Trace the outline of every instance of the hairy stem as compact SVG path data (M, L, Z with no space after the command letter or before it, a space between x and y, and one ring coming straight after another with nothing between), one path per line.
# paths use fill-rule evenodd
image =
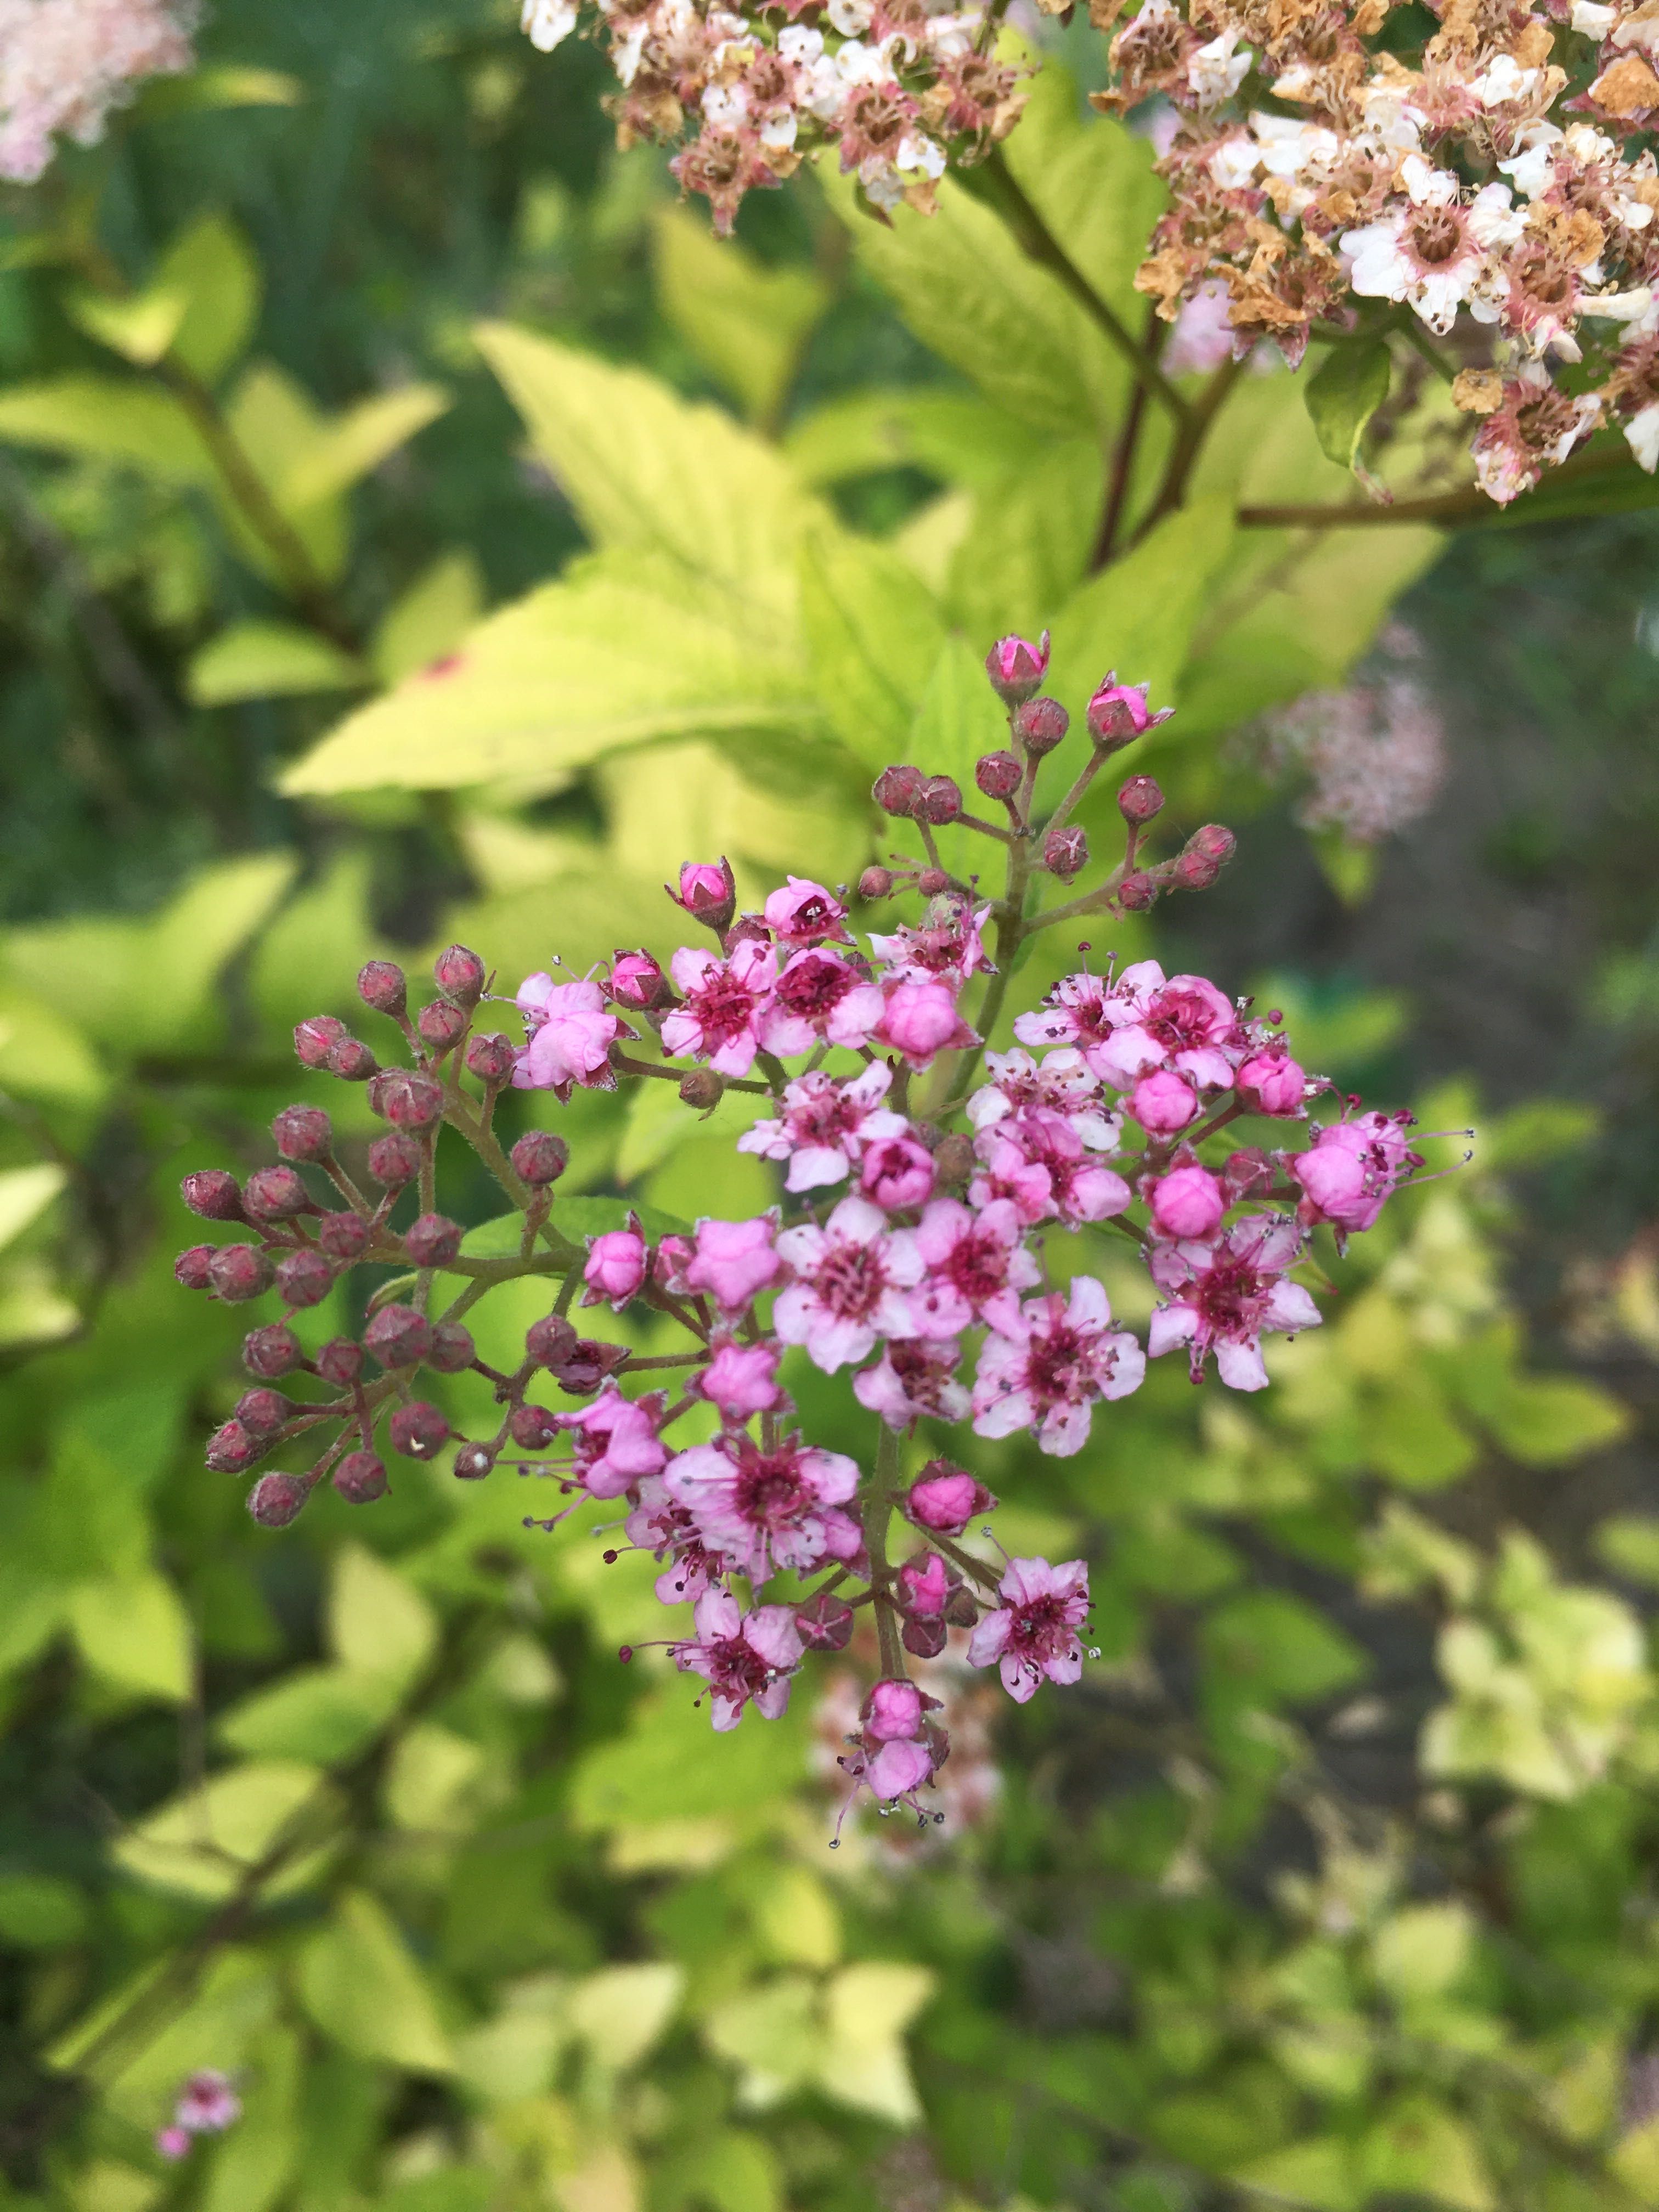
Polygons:
M866 1496L862 1520L864 1540L870 1563L870 1580L880 1646L880 1662L884 1677L896 1678L905 1675L904 1658L894 1605L887 1591L890 1573L886 1548L887 1532L896 1496L900 1473L899 1436L883 1421L879 1423L872 1480Z

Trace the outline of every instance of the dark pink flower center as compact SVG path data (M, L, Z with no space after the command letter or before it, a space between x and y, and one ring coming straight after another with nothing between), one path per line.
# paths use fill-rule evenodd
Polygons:
M969 1232L956 1242L939 1271L967 1302L976 1309L1003 1288L1006 1281L1008 1255L1006 1247L988 1233Z
M855 973L847 963L826 954L815 954L792 963L781 976L774 992L776 1000L791 1014L815 1024L826 1020L857 981Z
M727 1697L752 1697L766 1687L775 1671L755 1651L741 1634L702 1645L703 1652L710 1666L712 1684Z
M1070 1402L1087 1393L1093 1375L1095 1346L1092 1339L1062 1320L1043 1334L1034 1334L1029 1343L1026 1361L1027 1386L1036 1397L1046 1403Z
M845 1243L832 1246L812 1278L817 1300L838 1317L861 1320L872 1312L887 1286L887 1273L884 1254L875 1245Z
M1196 994L1165 990L1153 998L1141 1018L1142 1026L1170 1054L1220 1042L1229 1025L1218 1024L1214 1009Z
M1220 1256L1198 1277L1192 1295L1206 1337L1241 1340L1258 1334L1263 1313L1278 1278L1258 1272L1246 1259Z
M801 1482L799 1454L793 1446L767 1454L745 1442L738 1461L735 1499L737 1511L744 1519L759 1527L778 1526L799 1516L812 1502Z
M706 1045L716 1048L743 1034L747 1028L757 1004L757 994L738 981L728 967L710 972L708 980L689 996L689 1003L702 1030Z
M1006 1649L1022 1656L1040 1657L1060 1649L1068 1648L1074 1640L1073 1623L1067 1619L1067 1600L1049 1595L1015 1608Z

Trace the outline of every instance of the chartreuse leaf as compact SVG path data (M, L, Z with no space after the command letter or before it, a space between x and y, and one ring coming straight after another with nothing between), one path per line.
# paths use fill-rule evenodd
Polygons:
M367 1745L390 1718L398 1704L396 1684L386 1678L351 1674L340 1668L296 1668L231 1706L216 1722L216 1738L247 1758L310 1759L331 1765L349 1758Z
M1597 1554L1612 1571L1626 1578L1651 1585L1659 1585L1659 1519L1636 1516L1617 1516L1602 1522L1595 1530L1594 1542Z
M791 1720L746 1726L717 1738L711 1734L706 1713L693 1710L679 1693L665 1692L641 1701L624 1735L588 1750L578 1759L571 1782L571 1814L578 1827L587 1831L706 1818L765 1808L793 1787L802 1771L801 1741Z
M1165 518L1134 549L1085 582L1054 618L1054 659L1045 688L1064 700L1086 699L1111 668L1127 683L1151 682L1153 707L1173 703L1196 624L1206 607L1211 585L1228 554L1233 529L1228 506L1218 499L1199 500Z
M29 1227L61 1194L67 1182L67 1170L51 1163L34 1166L0 1170L0 1249L3 1249Z
M81 288L67 294L64 304L71 320L100 343L138 366L151 366L169 350L185 318L189 301L182 289L160 283L141 293L125 297L107 295Z
M303 2069L301 2038L293 2027L276 2027L262 2035L249 2053L241 2117L220 2141L214 2152L206 2185L199 2199L202 2212L266 2212L285 2193L300 2152L300 2095Z
M484 582L477 558L465 549L442 555L425 569L387 611L376 629L369 653L374 673L382 684L392 685L453 654L483 610Z
M1365 2193L1426 2197L1457 2209L1455 2212L1492 2212L1498 2201L1474 2137L1466 2123L1429 2096L1403 2096L1369 2130L1359 2148L1358 2174Z
M908 1963L867 1961L846 1967L830 1979L825 1993L826 2039L814 2069L819 2087L837 2101L878 2115L898 2125L913 2124L921 2112L903 2048L902 2033L932 1993L936 1978L928 1968Z
M253 65L210 63L180 76L152 80L143 87L137 106L140 118L147 121L182 113L247 106L291 106L300 105L307 96L303 82L288 73Z
M350 1673L406 1687L424 1668L436 1647L439 1625L428 1602L403 1576L360 1544L347 1543L337 1554L328 1605L328 1637L338 1663Z
M685 2142L669 2145L653 2166L652 2198L667 2212L688 2212L688 2207L713 2206L715 2212L781 2212L783 2186L775 2156L763 2138L750 2131L724 2128Z
M763 426L775 421L809 334L829 305L830 289L813 272L798 264L769 269L734 240L715 240L707 222L676 206L659 210L653 222L654 264L659 304L702 365L738 403L749 421Z
M1352 2148L1340 2137L1312 2138L1286 2145L1232 2169L1231 2178L1249 2190L1285 2203L1316 2208L1316 2212L1357 2212L1364 2195L1355 2175Z
M1331 461L1358 473L1363 438L1370 421L1389 396L1391 367L1389 349L1381 340L1334 346L1321 366L1305 382L1304 398L1322 450Z
M441 2074L452 2070L453 2058L430 1989L382 1905L363 1892L347 1892L338 1899L329 1926L311 1939L300 1955L297 1980L301 2001L317 2026L353 2055L417 2073Z
M20 445L99 460L125 463L166 484L198 484L214 481L212 463L191 419L170 393L137 380L86 374L73 374L33 383L15 385L0 392L0 438Z
M112 1848L112 1856L130 1874L156 1887L211 1901L228 1897L279 1840L295 1839L295 1849L263 1887L262 1894L276 1897L306 1884L319 1869L319 1854L331 1831L335 1802L315 1767L295 1761L254 1761L232 1768L167 1804L134 1826Z
M1101 447L1092 441L1064 440L1049 444L1041 456L978 496L969 526L950 556L946 598L949 610L982 656L997 637L1010 631L1035 637L1050 625L1085 576L1101 523L1104 465Z
M301 513L344 491L448 410L452 400L441 386L412 384L358 403L333 420L282 475L276 488L281 504L290 513Z
M877 542L827 526L810 537L803 550L801 609L816 684L836 731L851 750L873 771L905 757L913 723L945 638L944 626L927 586L901 557Z
M78 1584L68 1595L66 1616L85 1664L117 1688L137 1696L181 1704L191 1696L194 1685L193 1644L188 1618L173 1585L160 1573L145 1573Z
M59 1009L31 992L10 984L0 984L0 1090L30 1098L49 1098L69 1103L89 1104L103 1094L108 1079L82 1036Z
M243 354L258 319L262 289L259 264L241 229L226 216L215 213L201 217L173 240L157 266L156 283L183 295L186 307L171 344L173 354L204 382L214 384Z
M193 655L185 679L187 694L196 705L216 706L245 699L355 689L365 681L365 671L355 658L315 632L278 622L250 619L231 625Z
M1229 1599L1210 1613L1203 1625L1202 1639L1217 1692L1267 1704L1299 1702L1322 1698L1363 1676L1368 1665L1364 1652L1310 1605L1282 1592L1253 1591Z
M1008 483L1050 451L1050 440L1018 416L973 394L930 386L860 389L826 401L799 416L786 435L782 446L798 476L807 483L829 483L905 465L918 467L944 482L985 492Z
M582 1978L570 1991L567 2014L572 2028L602 2066L619 2071L637 2063L664 2033L680 2002L685 1982L684 1969L669 1962L641 1962L608 1967Z

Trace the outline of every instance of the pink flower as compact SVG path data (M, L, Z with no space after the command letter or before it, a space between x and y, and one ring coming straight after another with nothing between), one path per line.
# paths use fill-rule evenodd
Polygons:
M969 1392L955 1378L961 1355L957 1340L904 1339L886 1345L880 1362L854 1376L852 1388L860 1403L879 1415L892 1430L902 1430L923 1416L951 1421L963 1419L969 1408Z
M907 1680L888 1678L874 1684L860 1708L861 1728L858 1750L851 1759L842 1762L856 1780L866 1784L878 1801L885 1804L908 1798L930 1780L945 1748L941 1730L939 1748L928 1741L927 1713L939 1704Z
M953 1537L964 1533L970 1521L995 1506L997 1500L975 1478L943 1460L929 1462L902 1503L901 1510L915 1525L934 1534Z
M1310 1149L1288 1161L1288 1172L1301 1185L1304 1195L1298 1209L1299 1218L1309 1225L1326 1221L1345 1234L1373 1226L1386 1200L1408 1173L1423 1164L1420 1157L1409 1150L1404 1133L1413 1121L1410 1115L1389 1115L1371 1111L1322 1131Z
M899 1739L884 1742L863 1765L862 1777L879 1802L886 1804L908 1800L932 1778L936 1756L926 1741Z
M864 1194L879 1206L890 1211L920 1206L931 1196L935 1179L933 1156L915 1138L905 1134L878 1141L866 1151L861 1162L860 1187Z
M1175 710L1166 708L1153 712L1148 708L1149 684L1119 684L1115 670L1109 672L1087 703L1086 720L1090 731L1098 742L1115 749L1170 719Z
M1132 1018L1110 1024L1110 1033L1085 1052L1090 1067L1114 1087L1124 1091L1153 1069L1171 1069L1200 1088L1226 1088L1234 1081L1234 1065L1246 1042L1235 1007L1214 985L1199 975L1179 975L1164 981L1156 962L1139 963L1119 979L1117 1005L1127 1004Z
M1171 1135L1188 1127L1200 1112L1198 1099L1189 1082L1167 1070L1158 1070L1138 1081L1127 1103L1128 1114L1153 1136Z
M641 1550L670 1561L653 1585L657 1601L665 1605L696 1601L708 1590L722 1587L726 1577L737 1571L736 1563L705 1546L689 1512L670 1496L661 1476L647 1476L637 1485L638 1503L629 1515L624 1526L630 1542Z
M738 1222L701 1218L696 1224L695 1251L679 1272L686 1288L709 1292L725 1312L738 1312L780 1276L784 1264L775 1244L775 1218L770 1213Z
M1151 1198L1152 1224L1159 1234L1170 1238L1206 1238L1218 1227L1226 1210L1227 1199L1218 1179L1199 1164L1191 1164L1176 1168L1155 1182Z
M1111 1330L1109 1302L1103 1286L1094 1278L1073 1276L1066 1299L1055 1293L1024 1301L1012 1317L988 1338L981 1352L973 1394L975 1433L999 1438L1024 1431L1035 1431L1041 1450L1056 1456L1073 1456L1089 1438L1094 1400L1121 1398L1139 1387L1145 1375L1145 1357L1133 1335Z
M696 948L681 947L672 957L670 972L685 1002L665 1015L660 1030L664 1050L671 1058L691 1054L708 1062L718 1073L740 1079L748 1073L758 1048L761 1024L776 975L776 955L771 948L746 939L735 945L728 961Z
M1086 1620L1090 1603L1088 1569L1085 1561L1075 1560L1055 1565L1041 1559L1012 1559L998 1588L1004 1605L983 1617L973 1632L967 1655L971 1664L982 1667L997 1662L1005 1689L1020 1704L1028 1701L1045 1678L1058 1684L1074 1684L1081 1675L1083 1654L1077 1632Z
M635 1226L603 1234L591 1241L583 1277L587 1287L581 1302L585 1306L609 1300L614 1310L620 1311L638 1292L646 1279L647 1257L647 1242Z
M1154 1246L1149 1256L1153 1279L1167 1301L1152 1314L1148 1350L1155 1358L1182 1343L1188 1346L1193 1378L1200 1379L1206 1358L1213 1350L1222 1381L1234 1389L1254 1390L1266 1387L1268 1379L1261 1352L1261 1336L1267 1332L1290 1333L1318 1325L1322 1318L1307 1290L1282 1279L1302 1249L1302 1233L1294 1222L1282 1215L1266 1213L1241 1221L1212 1242Z
M736 886L729 862L724 858L717 864L684 863L679 872L678 891L671 890L669 895L692 918L721 935L730 926L736 910Z
M695 1638L670 1647L678 1668L696 1673L710 1684L713 1724L718 1732L736 1728L745 1704L751 1701L764 1718L778 1718L788 1706L791 1674L799 1665L805 1649L789 1606L762 1606L744 1615L734 1600L723 1591L709 1590L697 1599L694 1613Z
M668 1457L658 1435L658 1426L666 1403L662 1393L653 1393L634 1401L624 1397L614 1381L608 1380L593 1402L574 1412L555 1415L556 1425L573 1434L574 1479L595 1498L612 1498L624 1494L643 1477L660 1473Z
M726 1337L717 1341L713 1358L696 1378L693 1386L703 1397L717 1406L728 1421L743 1422L760 1412L775 1410L783 1402L784 1395L775 1381L781 1355L778 1347L769 1341L748 1346Z
M642 1010L659 1007L672 997L666 975L655 958L646 951L619 951L614 957L610 980L611 996L619 1002Z
M817 1071L797 1078L784 1087L781 1115L759 1122L737 1139L738 1150L789 1163L785 1188L793 1193L842 1182L866 1145L904 1135L909 1126L904 1116L880 1107L892 1080L890 1068L877 1061L852 1080L836 1079Z
M562 1101L574 1086L614 1089L616 1079L607 1059L612 1043L632 1032L619 1017L607 1008L600 986L585 979L556 985L545 972L529 977L520 988L516 1002L528 1025L527 1042L517 1058L512 1083L518 1088L551 1089Z
M838 1204L823 1228L808 1224L782 1231L775 1242L795 1279L777 1296L773 1328L786 1344L805 1345L814 1363L828 1373L865 1357L879 1337L908 1337L919 1333L907 1293L920 1281L925 1265L911 1233L889 1230L884 1216L866 1200L851 1196Z
M664 1478L668 1494L688 1510L704 1543L726 1553L753 1583L762 1582L777 1567L805 1571L827 1555L844 1561L856 1558L862 1540L858 1525L839 1508L855 1494L860 1477L857 1464L846 1455L804 1445L794 1437L768 1451L744 1432L686 1449L670 1462Z
M1127 1209L1133 1194L1121 1176L1088 1158L1073 1121L1039 1107L997 1123L975 1142L986 1163L985 1197L1006 1186L1028 1220L1042 1218L1027 1210L1037 1188L1021 1176L1018 1163L1042 1170L1048 1185L1042 1213L1055 1212L1069 1225L1109 1218ZM969 1196L981 1195L976 1183Z
M880 1041L899 1052L916 1067L927 1066L941 1050L966 1048L979 1041L957 1012L955 994L945 982L899 982L888 989L882 1021L873 1034Z
M188 2130L171 2124L158 2130L154 2138L155 2147L159 2155L170 2161L176 2161L188 2155L193 2138Z
M785 886L773 891L764 902L763 918L778 941L794 946L810 945L830 938L852 942L845 927L847 909L825 889L817 883L789 875Z
M1115 981L1085 971L1062 979L1052 988L1043 1007L1018 1016L1012 1028L1020 1042L1036 1048L1051 1045L1081 1048L1085 1063L1097 1078L1099 1073L1091 1048L1108 1042L1116 1029L1135 1022L1145 985L1164 982L1163 970L1152 961L1131 965Z
M976 1132L990 1127L1017 1113L1038 1108L1068 1121L1085 1146L1092 1151L1109 1151L1116 1146L1121 1130L1119 1117L1101 1110L1099 1080L1090 1073L1079 1052L1069 1047L1047 1053L1040 1066L1027 1052L1016 1048L1005 1054L988 1054L985 1064L990 1081L970 1097L966 1113Z
M795 952L779 976L760 1024L760 1039L764 1049L785 1058L813 1050L821 1042L857 1049L866 1045L883 1018L883 991L852 963L829 951L813 948Z
M887 1679L878 1681L867 1694L862 1711L866 1739L877 1743L915 1738L921 1733L924 1718L922 1692L907 1679Z
M884 964L884 983L944 981L958 992L970 975L989 965L981 935L982 926L991 912L988 905L974 911L962 897L946 894L930 901L919 929L903 927L887 935L872 934L869 940L872 951Z
M243 2108L228 2075L216 2069L204 2069L190 2075L178 2100L174 2118L179 2127L194 2133L221 2133L239 2120Z
M1018 1292L1035 1286L1041 1279L1039 1264L1024 1245L1022 1219L1013 1203L994 1199L975 1212L954 1200L944 1199L928 1205L913 1236L927 1272L926 1279L913 1294L910 1305L923 1334L930 1337L951 1337L981 1320L994 1328L1018 1321Z
M1234 1080L1241 1100L1255 1112L1274 1116L1292 1116L1300 1113L1310 1087L1304 1071L1281 1043L1266 1045L1250 1054L1239 1066Z
M998 640L986 659L987 672L994 689L1006 705L1018 705L1032 697L1040 688L1049 664L1050 635L1046 629L1036 646L1014 634Z

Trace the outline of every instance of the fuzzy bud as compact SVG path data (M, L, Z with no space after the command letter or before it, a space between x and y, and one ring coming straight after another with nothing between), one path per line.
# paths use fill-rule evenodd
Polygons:
M205 1291L211 1286L211 1262L218 1248L204 1244L189 1248L179 1254L174 1263L174 1279L180 1286L193 1291Z
M616 950L609 985L610 995L617 1003L644 1012L670 1005L675 994L660 964L647 951Z
M574 1325L562 1316L550 1315L532 1326L526 1335L526 1356L539 1366L553 1369L562 1366L575 1348L579 1338Z
M1031 699L1040 688L1048 668L1050 656L1050 635L1046 629L1037 645L1012 634L999 640L986 659L986 672L994 690L1006 706L1016 707Z
M476 1005L482 995L488 975L484 963L477 953L457 943L446 949L434 963L434 978L444 997L465 1008Z
M319 1163L328 1159L332 1148L332 1127L328 1115L320 1109L296 1103L277 1113L270 1126L276 1149L284 1160L303 1163Z
M310 1493L310 1486L303 1477L277 1471L263 1476L249 1493L247 1509L252 1518L261 1527L275 1529L289 1526L304 1508Z
M952 778L945 775L927 777L917 794L913 807L914 818L933 826L945 826L956 821L963 812L963 799L960 787Z
M371 1450L359 1449L344 1455L335 1469L331 1480L336 1492L349 1504L362 1504L376 1501L386 1493L388 1486L386 1468L378 1455Z
M1006 749L994 751L980 757L975 763L975 777L977 787L983 795L994 800L1006 801L1012 798L1022 781L1024 771L1018 757Z
M927 1463L901 1504L901 1510L916 1526L934 1534L953 1537L963 1534L971 1521L994 1508L998 1501L975 1477L945 1460L937 1459Z
M568 1161L568 1146L564 1139L553 1133L538 1130L526 1133L514 1145L509 1158L515 1175L535 1189L552 1185L564 1173Z
M324 1015L310 1018L299 1024L293 1033L295 1054L303 1066L319 1071L326 1066L330 1051L349 1036L345 1024L337 1018Z
M945 892L949 887L950 879L945 871L929 867L921 871L916 878L917 888L924 896L931 897Z
M1170 879L1176 888L1193 891L1212 886L1236 848L1237 839L1232 832L1221 825L1208 824L1194 831L1175 863Z
M1064 881L1073 879L1088 864L1089 850L1086 836L1080 825L1072 824L1050 830L1045 838L1042 851L1043 866L1054 875Z
M1109 672L1090 699L1085 718L1096 747L1107 753L1115 751L1170 718L1174 709L1151 710L1148 705L1149 684L1119 684L1115 669Z
M369 1321L363 1335L364 1348L386 1369L412 1368L424 1361L431 1349L432 1329L425 1316L410 1306L393 1302L380 1309Z
M434 1268L447 1266L458 1256L465 1233L461 1224L434 1212L420 1215L405 1233L404 1243L409 1259L418 1268Z
M340 1079L355 1082L366 1082L377 1073L378 1064L372 1051L359 1040L347 1035L332 1047L326 1056L325 1065L327 1071Z
M180 1193L186 1207L198 1217L216 1221L232 1222L244 1220L241 1189L235 1177L225 1170L208 1170L188 1175L181 1182Z
M343 1210L324 1214L317 1225L318 1245L331 1259L345 1263L354 1262L362 1255L369 1243L369 1225L356 1212Z
M571 1395L583 1396L598 1390L606 1377L624 1362L629 1354L625 1346L580 1338L562 1360L548 1365L562 1389Z
M1155 779L1148 775L1138 775L1129 779L1120 789L1116 801L1125 822L1138 827L1152 821L1162 810L1165 803L1164 795Z
M422 1008L417 1018L416 1026L421 1038L439 1057L452 1049L465 1035L470 1024L470 1016L463 1008L448 1000L440 999Z
M1119 885L1116 895L1117 903L1124 911L1137 912L1148 910L1155 902L1159 894L1159 885L1152 875L1144 871L1134 871L1125 877Z
M461 1372L472 1366L477 1356L475 1342L464 1324L452 1321L439 1321L433 1325L433 1343L427 1364L438 1372L447 1374Z
M415 1139L398 1131L376 1139L368 1149L368 1169L372 1179L387 1188L400 1189L416 1179L422 1162L420 1146Z
M396 1129L420 1134L435 1126L442 1119L443 1095L441 1085L428 1078L400 1068L388 1073L370 1103Z
M819 1593L796 1613L796 1627L808 1649L835 1650L845 1649L851 1640L856 1621L853 1607L832 1594Z
M286 1255L276 1267L276 1284L286 1305L292 1309L311 1308L321 1303L332 1287L335 1270L322 1253L307 1248Z
M692 919L720 935L731 927L737 908L735 880L728 860L723 856L718 864L684 862L679 872L678 890L669 889L669 895Z
M404 1456L422 1461L433 1459L448 1440L451 1433L448 1422L438 1407L425 1401L398 1407L392 1414L387 1428L392 1449Z
M262 1220L284 1220L315 1208L304 1182L293 1166L283 1165L258 1169L249 1177L243 1194L244 1206L248 1214Z
M266 1388L257 1388L242 1393L232 1416L252 1438L264 1440L273 1437L280 1431L294 1410L290 1401L281 1393Z
M212 1290L227 1303L243 1303L258 1297L270 1288L276 1273L269 1258L256 1247L245 1243L234 1243L218 1248L210 1265L209 1272Z
M972 1139L963 1133L950 1133L942 1139L934 1151L933 1160L936 1181L944 1188L959 1188L966 1183L976 1164Z
M264 1447L234 1418L214 1432L205 1449L205 1463L210 1471L235 1474L246 1472L263 1454Z
M500 1032L472 1036L466 1048L465 1065L469 1073L492 1088L500 1087L510 1079L518 1057L511 1041Z
M1012 718L1012 731L1030 757L1038 760L1055 750L1064 740L1070 728L1069 713L1060 702L1048 697L1038 697L1018 708Z
M349 1389L357 1382L362 1373L363 1353L361 1346L349 1338L341 1337L331 1340L318 1352L314 1364L320 1377L337 1388Z
M264 1381L276 1381L297 1370L304 1362L304 1352L294 1331L284 1323L270 1323L250 1332L243 1340L242 1363L249 1372Z
M912 815L916 799L927 780L919 768L908 764L894 764L884 769L872 787L872 796L878 806L886 814L897 818L908 818Z
M404 1014L407 1005L406 980L404 971L393 963L379 959L368 962L359 972L356 988L363 1003L374 1010L392 1018Z
M874 864L866 869L860 877L857 890L860 899L867 902L884 900L891 896L896 880L890 870Z
M453 1471L458 1480L473 1481L483 1480L491 1472L495 1461L495 1454L492 1446L478 1442L463 1443L455 1455Z
M710 1112L719 1103L724 1091L722 1080L710 1067L697 1067L689 1071L680 1082L678 1094L682 1103L699 1112Z
M946 1625L943 1617L912 1615L905 1620L901 1632L901 1641L905 1650L913 1656L925 1659L936 1657L944 1650L947 1638Z
M538 1405L526 1404L514 1409L509 1420L509 1431L515 1444L526 1451L541 1452L552 1444L559 1434L556 1418L550 1411Z

